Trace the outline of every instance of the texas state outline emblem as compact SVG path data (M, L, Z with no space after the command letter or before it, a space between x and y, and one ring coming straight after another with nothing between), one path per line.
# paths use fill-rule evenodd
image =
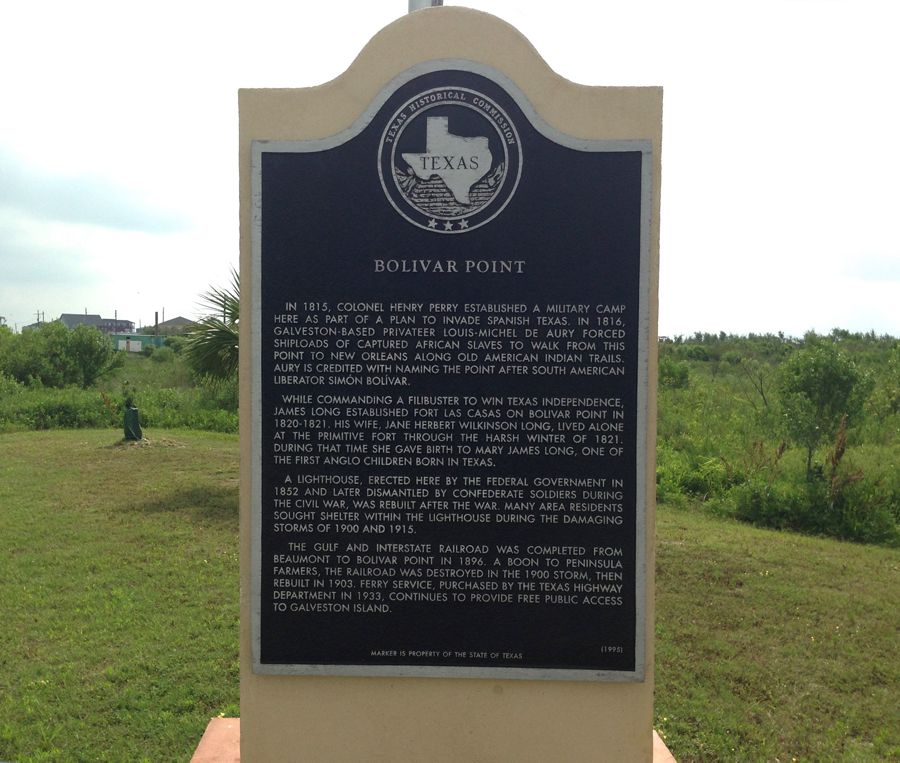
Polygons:
M464 233L484 225L501 213L515 193L522 171L522 148L518 131L506 112L490 97L467 87L442 86L424 91L407 100L388 121L380 140L378 170L383 190L394 209L408 221L425 230L446 234Z

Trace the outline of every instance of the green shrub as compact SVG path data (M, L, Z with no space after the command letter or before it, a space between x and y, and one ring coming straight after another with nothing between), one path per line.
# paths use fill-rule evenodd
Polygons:
M784 430L788 437L807 449L807 473L811 474L813 466L813 454L821 442L835 436L844 417L854 426L862 413L864 402L871 388L868 378L860 372L853 360L836 346L808 337L807 346L790 357L779 369L779 391L782 406Z
M689 383L689 370L687 364L673 360L669 358L661 358L659 364L659 385L662 387L678 389L687 387Z
M822 483L803 478L799 480L781 479L774 482L756 478L734 488L729 494L737 518L757 525L779 529L790 529L809 532L823 532L820 509L824 503L824 491Z
M108 338L95 328L82 325L71 331L61 323L54 321L16 335L6 335L0 349L0 371L22 383L36 386L61 388L76 385L85 388L92 386L97 380L122 364L122 358L114 351Z
M864 445L848 451L838 469L837 509L841 517L840 528L844 537L867 542L896 543L900 532L900 449L897 445L885 446ZM854 475L859 475L859 479L847 479Z
M726 465L721 458L708 457L700 459L685 477L683 487L687 492L699 497L704 498L719 494L729 486L730 476Z
M900 544L900 532L898 528L900 508L900 490L875 480L864 478L848 486L843 493L842 500L835 508L836 512L834 526L828 528L829 534L860 542L894 545Z
M684 352L684 357L690 360L707 362L710 358L709 351L701 345L690 345L685 347Z
M239 388L237 376L223 379L211 376L202 376L197 382L200 393L200 400L204 408L213 409L220 409L232 412L237 412L239 403Z
M183 391L169 388L157 389L142 389L139 394L135 394L135 402L140 414L141 422L144 427L171 428L178 428L180 422L186 420L186 410L195 396L194 390Z
M122 366L124 362L124 358L112 348L109 338L93 327L79 325L69 335L67 350L78 373L78 377L71 382L85 388L93 386L99 378Z
M123 393L110 394L100 391L78 389L28 388L18 385L13 394L0 394L0 431L38 429L111 427L120 428L123 423ZM144 430L155 428L188 428L226 433L238 432L238 414L236 409L230 410L218 407L198 389L141 389L132 391ZM3 387L10 386L8 382L3 382Z
M189 427L194 429L224 433L234 433L238 431L239 427L238 413L224 410L200 410L192 414L189 419Z
M102 395L98 392L74 388L60 389L47 388L43 389L26 389L15 395L0 397L0 428L5 430L26 429L88 428L113 426L117 424L117 411L106 404Z
M174 350L171 347L163 346L156 349L150 356L153 361L159 363L170 363L174 362L175 354Z
M846 430L844 426L839 432L826 467L816 467L809 475L797 461L789 468L780 468L767 475L761 473L746 483L731 490L727 498L737 518L762 526L793 530L860 542L896 545L900 542L900 478L898 474L896 453L885 458L884 448L864 449L845 458Z
M695 459L683 450L678 450L665 443L660 443L657 450L658 460L656 477L657 487L657 500L668 503L683 504L689 499L706 501L723 496L734 485L743 481L745 475L732 469L722 459L705 457Z
M167 429L184 428L229 433L238 432L238 417L237 410L227 410L219 407L207 397L202 389L143 389L134 396L144 431L154 428L163 428Z
M10 395L19 394L25 387L15 379L0 372L0 399Z
M187 342L186 336L167 336L164 341L164 346L171 348L173 352L177 355L181 354Z
M684 452L675 448L670 444L664 441L659 441L657 448L657 470L656 474L657 492L657 501L679 505L683 504L686 498L683 487L691 472L690 460Z

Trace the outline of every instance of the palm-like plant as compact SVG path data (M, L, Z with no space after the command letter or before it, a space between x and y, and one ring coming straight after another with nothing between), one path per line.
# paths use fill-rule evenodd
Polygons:
M220 289L212 286L201 298L201 308L208 314L198 322L196 328L190 333L185 350L187 360L196 372L222 379L235 377L238 369L239 320L240 306L240 277L238 272L232 268L230 285Z

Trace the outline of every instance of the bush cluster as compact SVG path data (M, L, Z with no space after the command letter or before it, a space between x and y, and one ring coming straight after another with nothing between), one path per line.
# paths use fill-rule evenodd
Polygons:
M0 384L0 431L7 431L29 429L38 430L62 428L86 428L115 426L121 423L121 408L105 405L100 393L94 390L85 390L77 388L56 389L52 388L20 388L16 394L4 394Z
M35 388L16 387L13 393L4 392L7 383L0 379L0 431L37 430L66 428L123 427L123 395L110 395L98 390ZM142 389L135 393L135 403L138 407L142 424L146 428L184 428L231 433L238 431L238 415L236 407L231 409L220 406L220 398L202 388L184 389Z
M93 329L82 327L70 332L62 324L54 323L17 335L0 326L0 431L61 428L122 427L125 402L129 399L138 407L144 427L187 428L235 433L238 428L238 387L236 378L218 379L195 376L181 357L184 340L178 336L143 356L114 352L108 338ZM126 374L128 380L118 379Z
M900 427L900 345L894 338L837 331L826 337L809 334L801 340L774 335L742 337L702 334L660 343L659 420L657 499L682 506L698 506L760 525L866 542L900 545L900 478L897 471L900 453L896 436Z
M839 466L832 470L817 467L809 476L799 469L782 471L773 479L754 477L731 492L725 499L737 518L759 525L857 541L895 545L900 539L898 534L900 491L897 475L884 473L877 461L857 458L857 464L864 463L862 467Z
M236 406L231 409L222 406L217 395L202 384L196 388L184 390L170 389L146 389L139 393L136 400L142 424L145 428L187 428L228 433L238 432L238 415Z
M4 327L0 327L0 372L25 385L61 388L71 386L87 388L122 364L122 357L115 352L108 338L95 328L82 325L70 331L60 322L51 322L15 335Z

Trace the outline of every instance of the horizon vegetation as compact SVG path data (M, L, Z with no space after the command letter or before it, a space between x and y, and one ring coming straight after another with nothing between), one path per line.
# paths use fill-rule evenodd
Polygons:
M659 341L657 487L659 500L757 524L865 542L900 545L900 341L893 337L834 330L826 336L810 333L800 340L778 335L698 334ZM64 328L51 326L17 335L0 327L0 432L39 429L113 427L121 425L123 402L130 397L139 409L144 429L178 428L235 433L238 429L238 388L236 376L237 281L227 289L212 289L203 299L212 313L192 337L170 337L162 348L146 347L141 354L97 350L103 342L84 340L94 329L71 333L68 346ZM56 367L71 369L65 376Z

